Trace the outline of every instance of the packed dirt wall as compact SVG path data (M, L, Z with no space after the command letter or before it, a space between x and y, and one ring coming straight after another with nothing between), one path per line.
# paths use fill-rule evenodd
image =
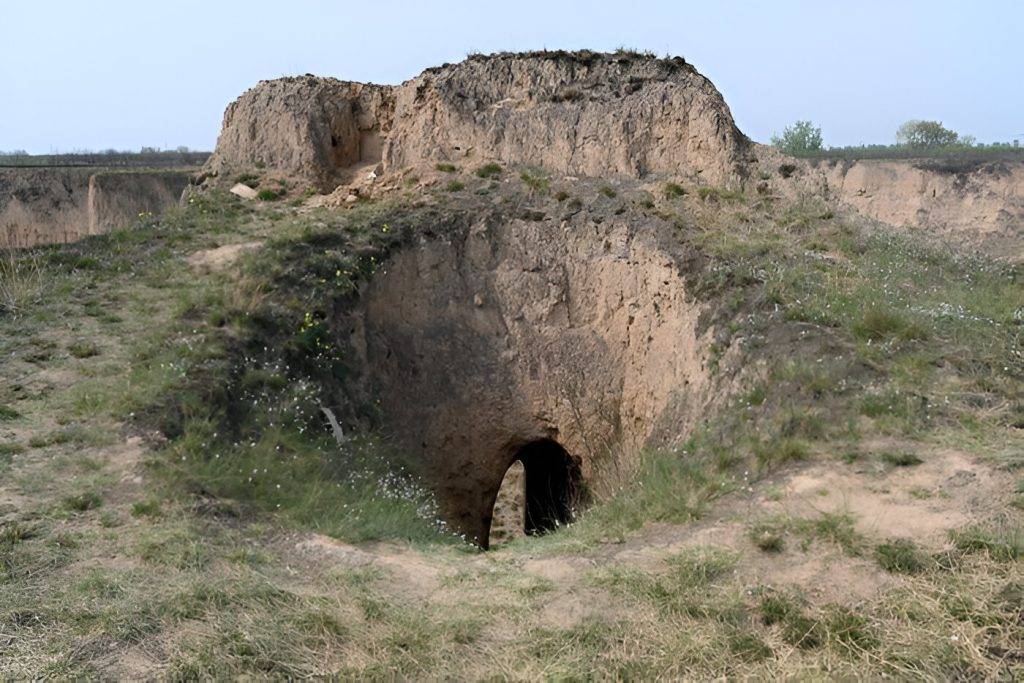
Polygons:
M992 162L958 167L935 160L879 161L870 160L853 162L824 162L814 169L823 173L828 191L859 213L898 227L906 226L923 229L952 241L982 244L990 251L1006 258L1024 259L1024 164L1009 162Z
M157 214L178 202L191 177L191 170L173 170L116 171L72 168L0 169L0 246L20 248L41 244L73 242L86 236L100 234L128 225L142 214Z

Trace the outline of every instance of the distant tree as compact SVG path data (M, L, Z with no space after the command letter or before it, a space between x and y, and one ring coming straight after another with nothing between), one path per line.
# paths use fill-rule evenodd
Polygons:
M190 152L190 148L187 146L178 146L175 151L180 154L187 154Z
M896 144L914 147L938 147L955 145L961 142L957 133L944 127L940 121L911 120L900 126L896 134ZM968 140L968 145L973 139Z
M787 154L794 155L821 150L823 141L821 129L809 121L797 121L792 126L785 128L781 135L773 135L771 139L772 144Z

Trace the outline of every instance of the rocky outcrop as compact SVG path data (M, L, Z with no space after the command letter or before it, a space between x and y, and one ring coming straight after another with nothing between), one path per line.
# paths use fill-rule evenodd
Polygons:
M1003 256L1024 257L1024 164L1005 162L988 163L960 170L921 161L860 161L852 163L834 162L820 165L828 188L838 199L863 214L892 225L922 228L956 241L983 242L1000 251Z
M0 169L0 247L27 247L39 244L66 243L126 226L143 214L158 214L170 206L176 206L193 173L187 170L145 171L107 171L92 169L43 168Z
M712 184L729 184L741 179L748 141L736 127L728 108L715 86L682 59L659 59L633 53L545 52L472 57L461 63L432 69L398 86L377 86L309 76L262 82L228 107L217 148L206 169L221 175L254 167L311 183L324 192L345 181L354 169L381 162L384 170L463 159L537 165L566 174L599 177L615 175L637 177L658 173L697 176Z

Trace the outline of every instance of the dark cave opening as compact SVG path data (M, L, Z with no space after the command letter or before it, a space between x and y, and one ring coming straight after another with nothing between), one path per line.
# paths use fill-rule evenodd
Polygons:
M543 439L526 444L517 452L516 459L522 462L524 471L523 492L524 499L523 514L523 530L528 535L539 535L571 522L581 492L581 476L579 467L559 443L549 439Z
M524 535L540 535L573 521L580 507L585 501L585 490L579 465L556 440L540 439L519 447L506 471L492 506L491 517L488 521L489 534L486 543L482 544L485 548L504 543Z

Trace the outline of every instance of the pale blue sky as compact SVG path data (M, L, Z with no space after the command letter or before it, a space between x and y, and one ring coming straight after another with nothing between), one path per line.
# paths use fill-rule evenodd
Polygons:
M225 105L260 79L308 72L353 80L398 83L435 64L460 60L469 52L587 47L604 51L623 46L683 56L719 86L743 132L760 141L800 117L818 122L829 145L891 142L895 128L908 118L933 118L984 141L1024 138L1024 2L916 0L729 2L579 1L376 2L164 0L0 0L0 150L22 148L35 152L81 148L137 148L143 145L212 149Z

